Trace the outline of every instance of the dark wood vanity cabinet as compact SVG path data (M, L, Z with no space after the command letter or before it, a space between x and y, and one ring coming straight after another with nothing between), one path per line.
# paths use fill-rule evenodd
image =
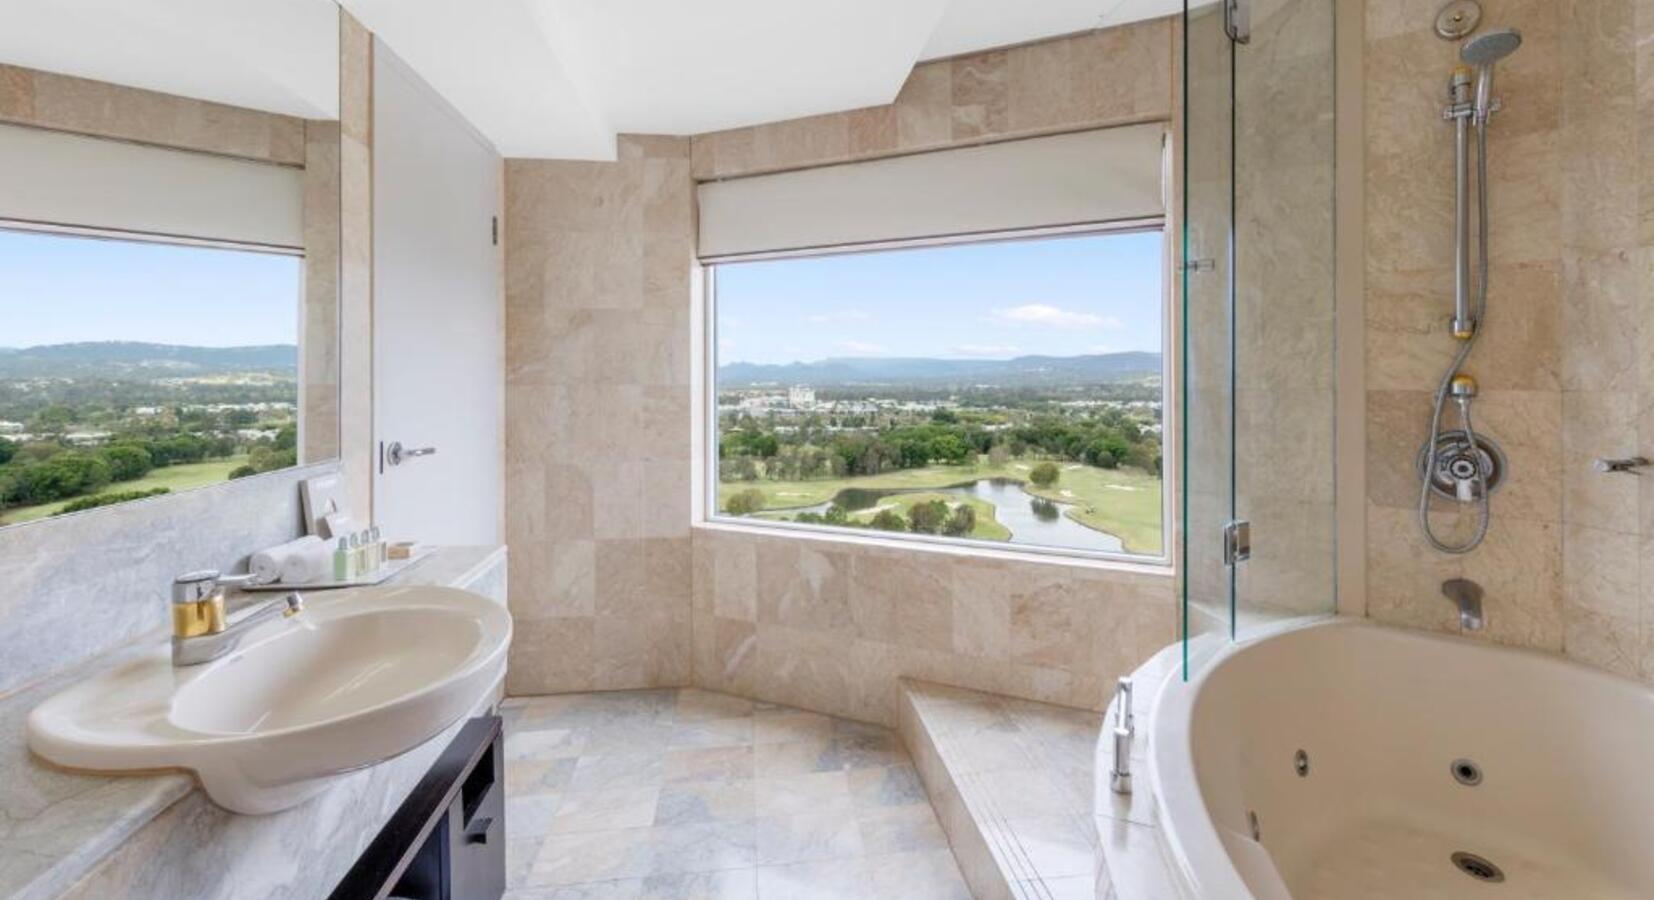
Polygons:
M470 719L329 896L334 900L379 900L393 897L408 900L497 900L505 889L504 773L502 723L498 715Z

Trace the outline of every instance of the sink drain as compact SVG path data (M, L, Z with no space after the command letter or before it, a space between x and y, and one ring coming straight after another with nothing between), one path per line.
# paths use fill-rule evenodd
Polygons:
M1475 854L1461 851L1452 854L1450 858L1453 864L1462 872L1480 881L1491 883L1499 883L1505 880L1504 874L1500 868L1490 861Z

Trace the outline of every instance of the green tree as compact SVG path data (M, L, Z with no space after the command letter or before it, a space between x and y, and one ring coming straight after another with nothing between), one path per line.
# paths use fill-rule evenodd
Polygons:
M975 529L977 521L976 510L968 503L962 503L953 510L944 523L942 529L943 533L950 536L959 537L969 536Z
M935 534L940 533L949 514L948 504L940 499L915 504L908 510L908 523L911 531L915 533Z
M892 509L886 508L878 512L870 522L870 526L875 529L892 532L899 532L906 531L906 523L902 516Z
M823 516L823 521L828 524L837 525L843 525L847 524L849 519L848 512L844 507L834 503L828 507Z
M109 466L111 480L116 482L135 480L149 473L153 466L149 451L141 445L124 443L108 446L98 453Z
M762 510L765 506L765 497L764 492L756 488L750 488L735 494L726 501L725 511L733 515L748 515Z
M1056 464L1046 460L1034 466L1030 473L1029 478L1034 485L1041 488L1048 488L1057 483L1060 476L1060 471Z
M11 460L15 455L17 451L17 445L11 441L4 439L0 439L0 465L3 465Z

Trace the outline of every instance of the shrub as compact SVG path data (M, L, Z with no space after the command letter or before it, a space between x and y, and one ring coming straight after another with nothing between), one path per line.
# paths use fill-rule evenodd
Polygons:
M749 515L765 508L765 495L760 489L750 488L735 494L726 501L725 511L733 515Z
M67 504L53 515L61 515L165 494L171 491L166 487L158 487L148 490L114 492L79 498Z
M976 510L968 503L961 503L952 512L943 525L943 533L950 536L959 537L969 536L974 530L977 522Z
M870 522L872 528L885 531L896 532L907 531L906 523L902 516L889 508L879 511Z
M915 533L936 534L940 532L949 513L949 508L946 502L938 499L926 502L914 504L908 511L908 521L910 529Z
M109 466L111 480L116 482L135 480L147 474L153 467L152 459L149 451L142 446L134 444L115 444L100 450L99 455Z
M1035 465L1028 476L1030 480L1036 487L1047 488L1057 483L1061 472L1055 463L1047 461Z

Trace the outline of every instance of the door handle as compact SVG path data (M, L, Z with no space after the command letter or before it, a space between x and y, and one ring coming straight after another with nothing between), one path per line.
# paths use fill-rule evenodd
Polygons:
M410 459L418 457L434 455L437 451L436 447L405 448L400 441L390 443L386 449L386 461L393 466L397 466Z

